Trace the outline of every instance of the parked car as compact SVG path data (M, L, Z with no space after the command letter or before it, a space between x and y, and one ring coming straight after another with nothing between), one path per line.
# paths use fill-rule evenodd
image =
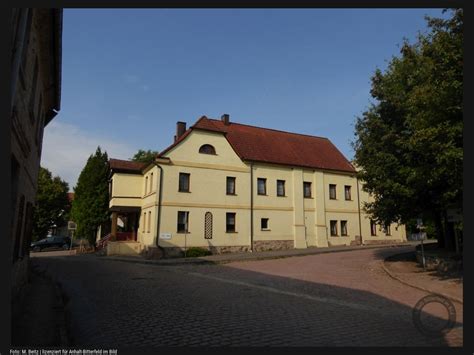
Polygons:
M34 242L31 243L31 250L35 252L37 252L41 251L45 249L61 249L66 250L70 249L71 244L71 240L69 237L57 236L48 236L47 238Z

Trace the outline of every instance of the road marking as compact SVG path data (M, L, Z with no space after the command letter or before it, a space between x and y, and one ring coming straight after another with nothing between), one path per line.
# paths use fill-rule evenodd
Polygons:
M322 297L313 296L306 294L280 290L272 287L259 285L254 284L241 281L231 280L214 276L212 276L195 272L188 272L188 274L198 277L205 278L221 282L248 287L278 294L286 295L318 302L326 303L339 306L347 307L358 310L369 311L380 313L381 312L371 307L369 307L355 303L328 298Z

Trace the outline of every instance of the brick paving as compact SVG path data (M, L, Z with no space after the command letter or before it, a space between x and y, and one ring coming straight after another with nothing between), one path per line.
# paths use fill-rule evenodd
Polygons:
M444 337L430 338L423 335L414 327L411 317L412 307L426 293L401 284L387 276L379 265L387 253L403 252L403 248L388 248L315 255L272 260L235 262L223 265L179 265L169 266L119 262L91 255L31 259L33 264L45 270L59 283L69 299L66 310L70 318L70 334L75 346L104 348L176 346L462 346L462 306L459 311L457 327Z

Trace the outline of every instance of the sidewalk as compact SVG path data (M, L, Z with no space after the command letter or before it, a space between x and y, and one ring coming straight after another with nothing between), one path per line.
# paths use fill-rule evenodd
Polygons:
M297 249L274 251L235 253L213 255L201 257L148 260L141 257L129 256L104 256L105 260L121 261L126 262L160 265L166 265L170 266L174 265L197 264L219 264L228 263L236 261L249 261L284 258L291 257L311 255L329 253L380 248L397 247L412 246L414 247L420 243L417 241L411 241L402 243L378 245L348 246L339 246L323 248L312 247L305 249Z
M415 261L410 258L407 254L398 254L386 259L382 264L383 269L389 276L406 285L431 293L439 294L455 302L463 304L463 277L459 275L455 276L443 275L436 271L424 271L422 267Z

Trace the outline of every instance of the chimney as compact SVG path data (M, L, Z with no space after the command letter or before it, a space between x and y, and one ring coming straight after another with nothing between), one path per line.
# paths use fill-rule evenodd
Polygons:
M230 120L230 118L229 114L224 114L221 116L221 120L224 124L225 125L229 125L230 123L229 118Z
M186 122L184 122L178 121L176 126L176 130L175 141L181 137L184 133L186 130Z

